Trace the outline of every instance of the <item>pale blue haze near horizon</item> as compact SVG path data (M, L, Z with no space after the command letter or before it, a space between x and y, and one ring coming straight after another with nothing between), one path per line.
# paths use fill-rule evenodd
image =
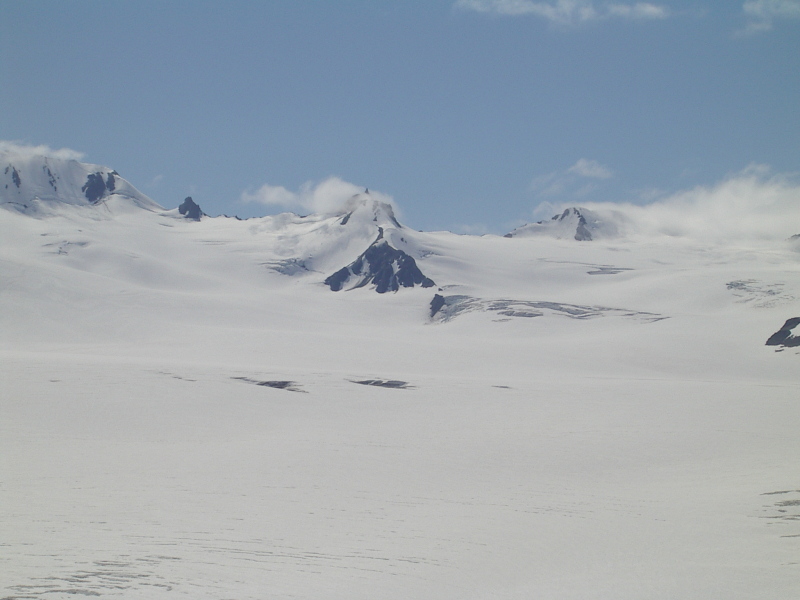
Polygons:
M242 200L266 184L297 192L305 182L320 182L331 176L393 196L406 223L418 229L501 233L532 218L539 203L645 202L700 185L712 185L755 164L789 175L800 171L800 0L606 2L579 0L572 5L590 12L568 12L566 2L489 0L411 2L353 0L337 2L0 1L0 140L77 150L89 162L110 166L157 202L171 209L190 194L208 214L258 216L286 209Z

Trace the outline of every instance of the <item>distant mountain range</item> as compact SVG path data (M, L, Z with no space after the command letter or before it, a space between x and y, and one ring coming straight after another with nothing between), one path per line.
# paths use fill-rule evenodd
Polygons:
M536 256L550 240L574 241L576 248L590 242L625 241L620 229L625 217L572 206L548 220L523 225L502 237L458 236L448 232L428 233L412 230L399 223L392 206L365 192L353 196L338 210L324 214L299 215L288 213L245 220L207 216L190 196L174 209L166 209L136 189L115 170L103 166L41 156L16 155L8 152L0 154L0 207L39 220L61 217L72 223L132 219L140 229L139 241L126 251L112 247L117 241L109 240L106 252L90 260L88 248L99 246L82 227L76 227L74 234L58 242L58 254L85 255L83 268L95 268L110 256L120 256L115 273L141 272L141 263L129 262L156 239L178 235L177 222L183 235L191 235L195 243L228 245L257 244L246 255L258 255L260 266L274 273L338 293L367 288L381 294L414 288L431 289L424 302L431 321L443 323L475 311L513 319L552 315L586 319L602 316L632 317L642 322L654 322L670 316L662 312L587 299L580 302L566 301L552 297L525 297L514 290L527 280L530 261L554 260ZM773 289L754 279L737 278L726 283L738 297L746 292L758 295L760 304L775 301ZM586 275L621 276L641 268L593 260L573 263L587 266ZM785 347L795 343L791 327L785 326L770 342ZM179 244L176 238L167 245ZM789 293L778 297L793 298Z
M315 232L320 239L320 253L329 254L360 239L369 242L355 259L326 278L325 283L334 291L370 286L379 293L395 291L403 287L431 287L435 283L420 271L413 257L406 252L409 244L400 232L405 229L397 220L390 204L373 199L367 191L351 198L333 215L287 216L276 219L284 222L287 233L293 229L300 235ZM179 215L190 220L198 221L207 216L190 196L175 210L167 210L139 191L116 171L102 166L40 156L26 157L0 154L3 178L0 202L4 207L31 216L44 216L57 212L65 205L102 208L117 206L135 207L165 215ZM290 259L297 272L309 270L317 257L306 255Z
M378 293L393 292L402 288L435 286L434 281L421 271L415 259L427 251L419 243L417 232L411 232L398 221L391 205L373 198L366 191L351 198L334 214L302 216L290 215L263 218L282 224L288 234L293 231L296 235L317 234L316 252L289 258L275 267L283 273L303 273L330 263L330 258L339 249L360 243L362 248L358 255L328 275L323 281L333 292L369 286ZM110 210L136 207L151 212L199 221L208 215L188 196L177 209L167 210L139 191L116 171L108 167L42 156L26 156L3 153L0 157L0 204L5 208L36 217L57 213L66 205ZM571 208L551 220L522 226L505 237L546 236L587 241L612 234L616 228L587 209Z

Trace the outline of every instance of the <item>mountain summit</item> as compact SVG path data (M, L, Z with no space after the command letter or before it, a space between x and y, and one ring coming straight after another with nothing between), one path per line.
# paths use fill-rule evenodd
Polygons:
M373 284L375 291L380 294L390 291L397 291L402 287L410 288L420 284L422 288L432 287L436 284L421 272L414 259L406 253L394 247L385 239L383 227L379 227L378 237L355 261L326 278L324 282L333 291L339 291L345 288L353 289Z
M152 211L159 211L164 209L139 191L115 171L107 167L44 156L24 155L8 151L0 153L0 204L26 214L37 214L62 204L85 206L97 205L117 200Z
M391 227L402 228L394 213L393 207L387 202L373 198L366 189L365 192L354 195L346 202L340 212L344 215L341 222L342 225L346 225L351 221L371 222L380 227Z
M549 220L524 225L505 235L505 237L525 237L543 235L563 239L573 239L579 241L591 241L599 237L612 237L618 233L615 225L595 212L584 208L572 207L566 209L560 214L555 215Z
M399 247L409 248L407 231L396 218L393 207L388 203L372 196L366 191L355 195L348 200L339 212L338 223L345 228L343 232L351 244L369 234L373 241L355 259L326 278L323 282L333 291L349 290L371 285L376 292L380 294L414 286L431 287L435 285L433 281L422 273L413 257Z

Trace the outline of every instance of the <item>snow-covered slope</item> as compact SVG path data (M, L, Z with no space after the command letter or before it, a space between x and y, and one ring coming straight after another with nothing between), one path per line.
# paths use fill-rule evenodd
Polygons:
M43 156L19 154L7 151L0 153L0 205L31 215L46 212L63 204L83 206L120 202L149 210L163 210L159 205L137 190L114 170L102 166Z
M800 347L764 345L782 324L783 342L794 338L800 309L800 252L786 239L706 241L674 237L593 239L590 244L544 235L505 237L418 232L402 226L389 206L360 194L335 214L283 215L245 220L203 217L198 220L109 193L95 206L81 190L91 173L110 174L102 168L71 165L72 195L39 200L48 216L6 203L0 211L0 458L0 597L64 599L85 596L129 598L346 599L567 598L768 600L799 597L800 456ZM398 287L398 293L374 294L384 280L402 279L401 250L435 286ZM370 249L392 256L387 279L359 279L373 267ZM334 294L325 280L344 269L346 290ZM20 185L22 189L28 170L14 162ZM104 210L109 201L129 210Z
M209 229L220 233L237 230L245 230L258 237L264 257L264 265L281 274L323 282L334 291L365 287L381 293L419 285L426 287L433 285L417 266L415 259L425 255L424 235L404 227L398 222L390 205L370 197L367 192L350 198L340 210L330 214L317 214L302 216L289 213L244 221L229 222L224 225L210 224Z

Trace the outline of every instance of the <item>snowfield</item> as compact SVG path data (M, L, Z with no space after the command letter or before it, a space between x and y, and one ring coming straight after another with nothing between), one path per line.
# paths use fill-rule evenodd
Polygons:
M160 208L119 177L125 196L108 189L95 201L39 199L33 212L5 202L0 217L0 599L42 598L343 599L759 599L800 598L800 348L765 346L766 340L800 312L800 252L787 239L718 241L648 235L580 241L537 235L510 238L417 232L401 226L381 203L361 197L342 214L189 220ZM405 254L437 285L376 294L373 284L333 293L323 280L354 261L377 239L379 226L388 244ZM60 166L63 179L79 191L76 166Z

